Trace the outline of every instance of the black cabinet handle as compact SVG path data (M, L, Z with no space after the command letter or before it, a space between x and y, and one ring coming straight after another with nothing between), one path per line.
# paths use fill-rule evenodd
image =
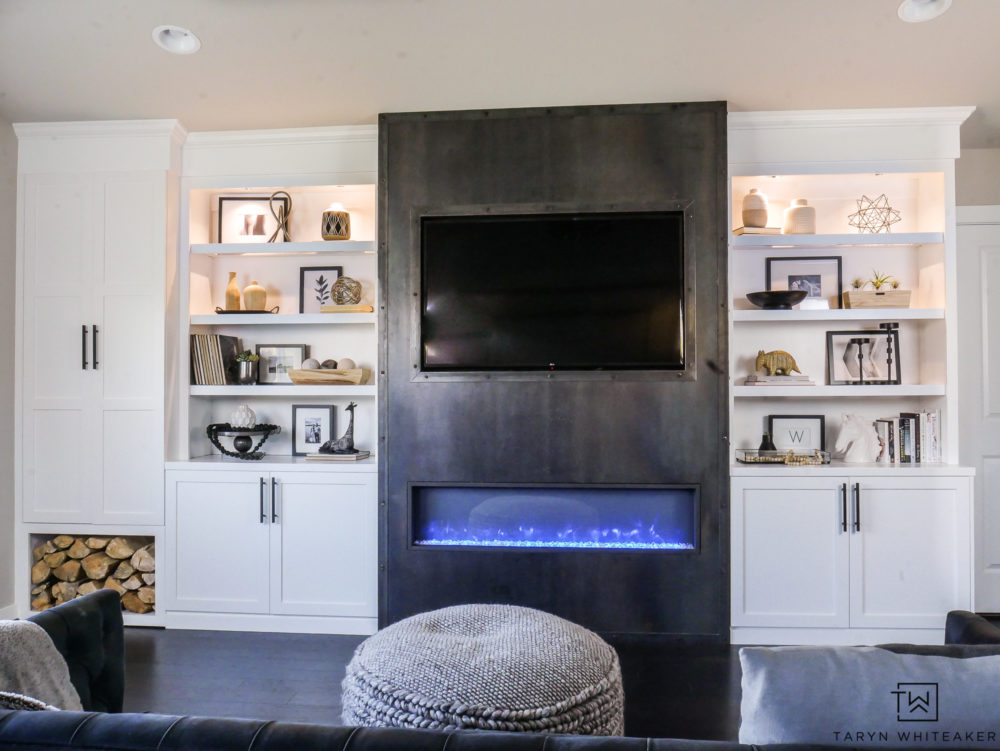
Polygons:
M87 355L87 344L88 328L86 325L82 325L82 369L86 370L88 366Z
M274 524L278 522L277 507L277 502L276 479L272 477L271 480L271 520Z
M259 508L260 514L260 523L264 524L267 522L267 518L265 508L265 479L261 476L259 479L259 492L260 504Z
M92 348L93 358L93 369L97 370L98 366L98 327L95 323L93 326Z
M860 513L860 483L854 483L853 487L855 511L854 520L854 530L860 532L861 528Z
M842 516L841 526L843 532L848 532L848 519L847 496L847 482L841 484Z

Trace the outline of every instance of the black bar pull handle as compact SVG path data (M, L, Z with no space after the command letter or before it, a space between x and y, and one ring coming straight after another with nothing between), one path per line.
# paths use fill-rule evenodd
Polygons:
M841 522L842 530L845 534L848 530L848 518L847 495L847 482L841 484L840 491L841 489L842 513L842 518Z
M88 325L82 325L82 369L86 370L88 368L87 353L87 347Z
M265 508L265 481L264 477L259 477L259 493L260 503L259 507L260 517L260 523L266 524L267 518Z
M276 479L272 477L271 480L271 520L274 524L278 522L277 505L277 498Z
M854 500L854 530L860 532L861 528L860 513L860 483L856 482L853 486Z
M98 366L98 327L95 323L93 326L92 348L93 358L93 369L97 370Z

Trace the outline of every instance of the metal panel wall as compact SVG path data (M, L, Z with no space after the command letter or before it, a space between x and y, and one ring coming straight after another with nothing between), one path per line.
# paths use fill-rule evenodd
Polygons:
M381 352L380 363L380 625L385 625L422 610L468 602L506 602L544 609L604 633L666 633L728 639L728 425L726 107L724 102L393 114L380 115L379 199ZM418 217L429 208L517 205L602 208L666 204L686 206L687 294L693 299L694 334L687 371L650 378L625 373L508 379L423 379L414 360L419 267ZM408 488L410 483L695 484L701 489L700 549L694 553L631 554L627 552L426 550L408 547ZM628 264L627 248L608 257L609 264Z

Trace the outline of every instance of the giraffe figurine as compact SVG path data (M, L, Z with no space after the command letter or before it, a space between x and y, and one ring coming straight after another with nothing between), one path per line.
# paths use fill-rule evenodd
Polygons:
M350 415L349 425L346 431L342 437L336 440L332 439L323 444L318 451L319 453L336 454L355 454L360 452L354 446L354 411L357 405L353 400L346 408Z

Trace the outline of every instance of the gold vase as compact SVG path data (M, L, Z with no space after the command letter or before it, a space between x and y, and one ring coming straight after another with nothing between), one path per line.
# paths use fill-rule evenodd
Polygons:
M266 289L258 283L255 279L243 291L244 310L264 310L266 306Z
M236 279L236 272L229 272L229 280L225 292L225 310L240 310L240 291Z

